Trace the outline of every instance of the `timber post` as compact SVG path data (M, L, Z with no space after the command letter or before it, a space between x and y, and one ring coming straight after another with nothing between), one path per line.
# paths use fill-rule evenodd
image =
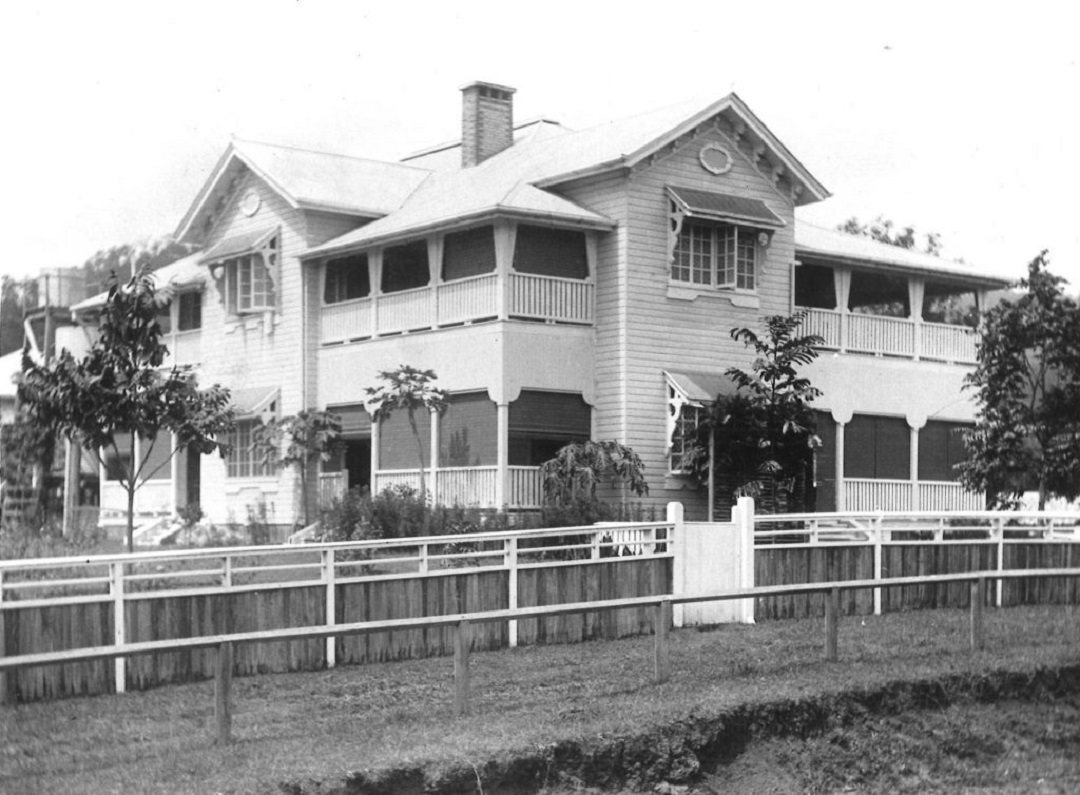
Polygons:
M825 614L826 640L826 660L831 661L838 661L838 655L839 591L838 587L832 587L826 595Z
M233 643L227 641L219 644L217 650L215 682L215 699L216 743L221 744L229 744L232 739L231 687L233 670Z
M455 633L454 658L455 691L454 710L454 717L461 717L468 714L469 708L470 673L469 666L470 626L468 620L461 620L457 625Z
M654 676L656 684L661 684L669 680L671 675L671 669L669 635L672 621L672 603L668 598L657 604L654 614Z
M970 591L970 645L972 650L982 650L985 645L984 618L984 586L985 578L981 576L971 582Z

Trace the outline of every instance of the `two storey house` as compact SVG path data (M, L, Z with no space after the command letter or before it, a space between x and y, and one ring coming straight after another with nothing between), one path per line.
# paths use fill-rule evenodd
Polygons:
M949 466L962 454L955 428L974 419L960 382L975 360L971 321L986 293L1002 283L957 264L795 222L795 207L826 199L830 194L738 96L731 94L705 107L676 106L576 132L546 118L515 124L512 87L477 82L463 88L462 137L392 163L245 141L231 142L179 225L177 237L200 251L156 274L176 292L167 318L173 359L198 366L202 382L230 386L240 420L228 459L180 454L139 497L142 510L171 510L197 501L215 521L239 520L255 509L289 523L300 500L294 472L267 469L251 450L255 424L307 408L332 410L341 416L348 446L341 460L325 463L317 480L324 494L419 481L416 444L404 416L373 424L365 400L379 373L402 364L434 370L451 400L445 414L421 418L421 438L435 501L529 510L542 501L537 467L569 440L614 439L631 446L645 461L652 502L683 501L691 518L723 514L724 501L688 476L685 445L708 402L732 386L722 375L730 365L749 365L749 353L729 336L731 327L756 325L761 316L807 309L807 328L825 338L824 351L809 375L825 392L819 403L823 441L813 476L818 509L970 507L977 498L960 490ZM105 473L102 505L116 501ZM100 296L76 309L88 317Z

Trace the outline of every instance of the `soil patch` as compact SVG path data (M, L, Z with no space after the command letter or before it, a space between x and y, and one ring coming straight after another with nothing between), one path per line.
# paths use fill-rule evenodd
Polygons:
M335 793L363 795L462 794L608 792L704 795L711 793L856 792L918 792L972 789L994 792L1072 792L1080 789L1080 665L1041 669L1025 674L1002 672L890 683L883 687L803 699L743 706L713 715L697 715L639 735L566 742L506 759L436 771L413 768L354 773L338 786L292 784L282 790L300 795Z

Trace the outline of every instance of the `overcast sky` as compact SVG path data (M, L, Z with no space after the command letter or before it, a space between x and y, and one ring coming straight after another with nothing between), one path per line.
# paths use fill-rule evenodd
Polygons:
M477 78L514 86L516 119L544 115L576 128L690 99L707 103L735 90L834 196L799 212L801 218L831 227L854 214L868 220L880 214L942 235L948 256L963 258L984 271L1016 277L1042 248L1050 249L1052 267L1080 288L1080 167L1075 153L1080 100L1080 14L1071 4L833 3L553 2L314 2L310 0L235 0L122 3L10 3L0 18L2 197L6 250L0 272L26 276L46 267L78 265L98 249L172 231L232 136L392 159L459 134L461 85Z

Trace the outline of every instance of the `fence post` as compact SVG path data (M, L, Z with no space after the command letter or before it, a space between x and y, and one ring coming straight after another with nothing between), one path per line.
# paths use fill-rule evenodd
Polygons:
M233 669L233 644L229 642L223 642L218 645L216 663L215 688L216 743L226 744L231 742L232 717L231 712L231 685Z
M669 544L673 544L672 579L672 594L678 596L686 593L687 571L687 553L688 547L685 529L683 524L684 518L684 509L681 502L668 502L666 508L666 522L672 525L669 538ZM673 616L674 627L684 627L684 604L674 605Z
M455 635L454 658L455 689L454 716L460 717L469 713L469 683L470 677L469 662L470 629L468 620L460 620L457 625Z
M664 599L656 605L654 616L654 675L656 684L660 684L669 680L671 672L669 637L669 632L672 619L672 601Z
M826 660L835 662L838 658L838 634L839 612L839 588L833 586L826 596L825 615L826 637Z
M984 577L979 577L970 584L970 645L973 650L982 650L985 644L984 627L984 611L983 607L984 595Z
M222 577L222 587L232 587L232 558L230 555L226 554L224 558Z
M110 586L110 594L113 599L114 646L123 646L126 642L126 624L124 590L124 562L117 561L109 564ZM114 659L114 671L115 693L126 693L126 658L121 656Z
M515 610L518 606L518 571L517 540L515 536L505 540L504 557L504 563L508 571L508 609ZM508 622L508 646L515 649L518 644L518 622L515 618Z
M755 588L755 504L753 498L740 496L733 512L738 538L739 560L738 576L740 588ZM755 599L749 598L738 600L739 622L747 624L755 623Z
M883 527L882 516L872 519L873 536L874 542L873 551L874 579L879 582L883 576ZM874 587L873 592L874 615L878 616L882 615L882 591L881 587Z
M419 558L418 563L418 572L421 574L428 574L428 544L420 544L418 551Z
M4 572L0 569L0 658L7 656L6 637L6 629L5 614L3 610L3 588ZM0 671L0 705L7 703L7 671Z
M1004 570L1004 521L1001 517L997 517L994 521L994 531L997 535L997 557L996 566L999 573ZM995 585L995 606L1001 609L1003 598L1003 578L997 578Z
M326 626L332 626L336 624L336 586L335 553L332 547L322 550L322 572L325 585L325 608ZM326 638L325 655L327 668L333 668L336 664L336 652L337 636L330 636Z

